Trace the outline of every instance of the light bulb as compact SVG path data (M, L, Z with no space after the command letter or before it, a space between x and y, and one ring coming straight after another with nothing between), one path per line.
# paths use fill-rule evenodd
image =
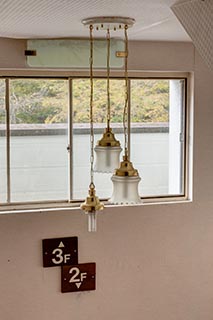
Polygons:
M97 230L97 215L96 211L92 212L89 212L88 215L88 231L91 232L96 232Z

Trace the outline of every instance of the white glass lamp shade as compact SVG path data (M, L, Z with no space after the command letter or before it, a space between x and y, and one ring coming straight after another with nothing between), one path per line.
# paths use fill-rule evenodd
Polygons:
M113 183L113 193L109 201L110 203L127 205L130 204L138 204L142 202L138 192L138 185L141 179L139 176L121 176L113 175L111 179Z
M120 154L122 150L123 149L119 146L117 147L101 146L96 146L94 150L95 150L96 159L95 160L94 171L97 172L107 173L114 172L115 168L116 168L119 166L120 160Z

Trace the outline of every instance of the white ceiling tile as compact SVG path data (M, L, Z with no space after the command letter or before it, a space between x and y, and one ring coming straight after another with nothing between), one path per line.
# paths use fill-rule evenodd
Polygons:
M174 4L175 0L116 0L59 0L5 0L0 2L0 37L25 38L37 38L88 37L88 30L82 25L81 20L88 17L95 16L127 16L135 19L136 23L129 32L130 39L139 40L162 40L191 41L170 9L170 5Z
M195 46L205 61L208 66L213 70L213 0L191 0L189 1L181 2L173 6L172 9L180 21L187 32L190 36Z

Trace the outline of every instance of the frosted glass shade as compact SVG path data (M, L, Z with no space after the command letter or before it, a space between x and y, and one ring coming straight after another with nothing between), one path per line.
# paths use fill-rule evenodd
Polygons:
M110 203L119 204L138 204L142 202L138 192L138 183L140 182L141 178L138 176L121 176L113 175L111 179L113 183L113 193L109 201Z
M122 149L119 145L118 147L114 147L104 146L106 147L100 146L96 146L94 150L95 150L96 160L95 159L94 171L97 172L107 173L114 172L115 168L119 167L120 159L120 154L122 150Z

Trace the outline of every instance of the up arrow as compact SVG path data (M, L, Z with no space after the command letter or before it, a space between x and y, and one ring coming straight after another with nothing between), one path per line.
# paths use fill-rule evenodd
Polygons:
M60 248L65 247L62 241L61 241L58 247Z
M78 289L79 289L82 283L80 281L79 283L75 283Z

